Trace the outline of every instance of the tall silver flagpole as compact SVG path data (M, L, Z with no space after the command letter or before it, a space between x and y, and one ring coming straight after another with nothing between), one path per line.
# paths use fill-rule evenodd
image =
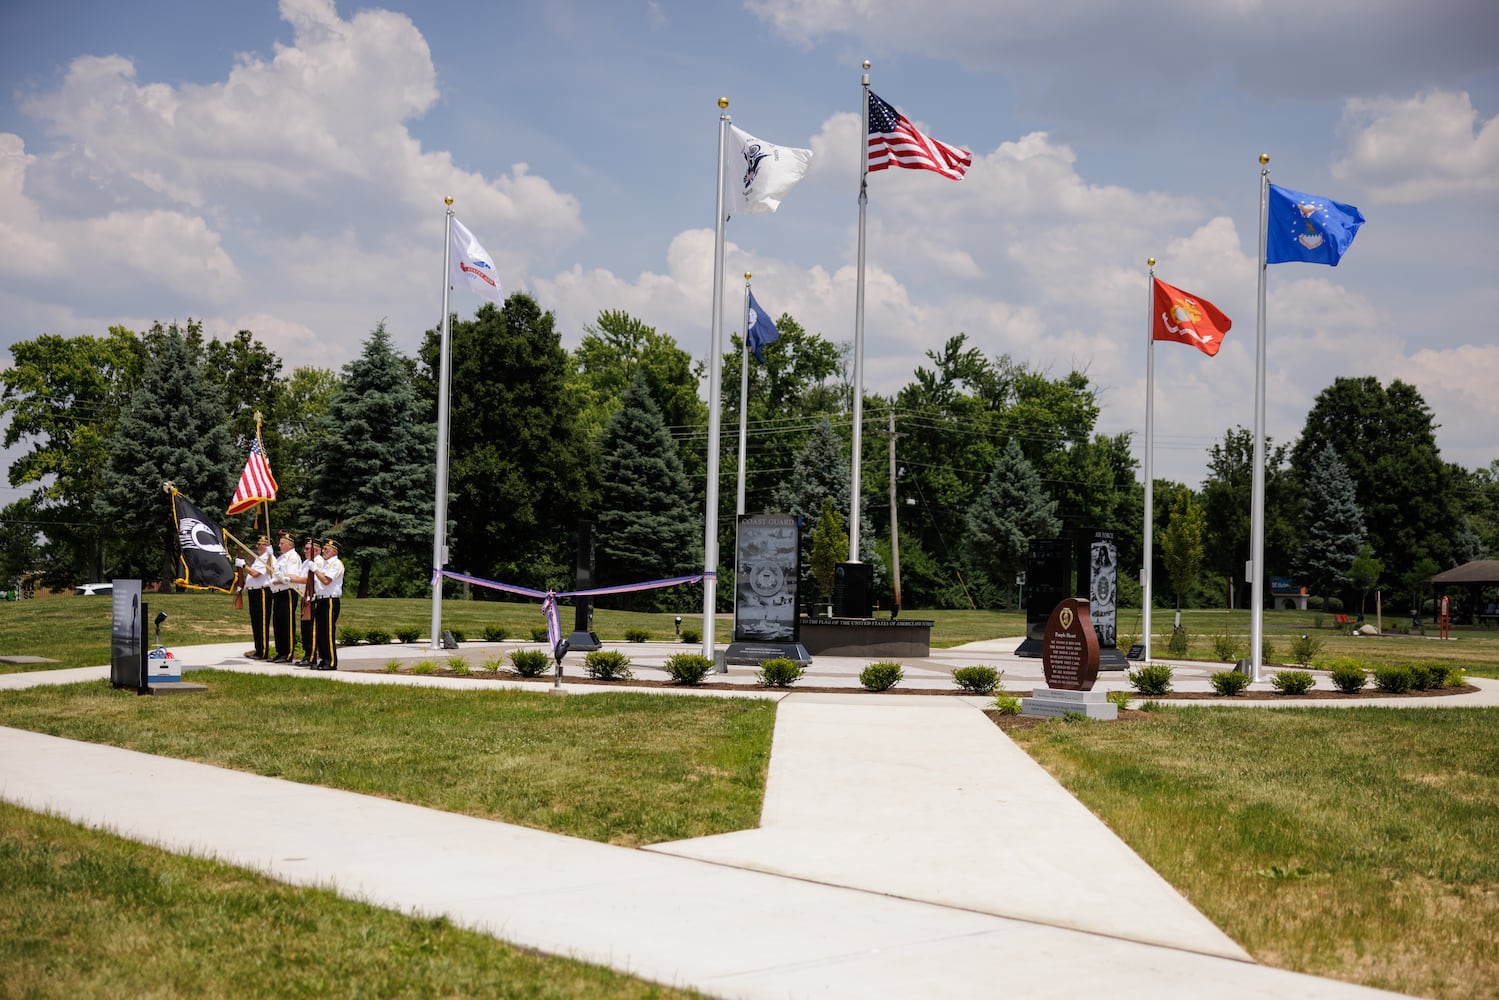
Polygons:
M859 562L859 539L861 491L862 406L866 231L868 156L868 117L870 82L869 73L870 61L863 60L860 142L861 179L858 200L859 209L854 350L854 377L852 411L851 468L851 508L849 518L849 563Z
M724 195L725 157L727 128L732 119L726 112L729 102L728 97L720 97L717 103L721 110L716 181L715 234L710 359L709 416L704 551L703 657L714 660L716 593L716 576L718 565L718 510L721 384L723 273L725 250L725 216Z
M1255 411L1250 555L1251 659L1253 681L1260 681L1262 665L1264 554L1265 513L1264 508L1266 448L1265 444L1266 380L1266 328L1265 324L1267 267L1269 155L1261 153L1259 157L1261 167L1256 349Z
M441 612L443 579L440 575L447 560L447 548L445 543L448 482L449 399L451 372L450 333L450 300L451 234L454 215L452 208L453 198L449 196L444 199L446 207L445 226L442 310L441 326L437 426L433 563L433 585L430 650L441 649Z
M742 330L743 338L741 353L741 376L739 402L738 486L737 493L736 514L742 516L746 511L746 485L745 481L746 463L747 409L749 337L750 285L751 273L746 271Z
M1143 663L1148 664L1151 658L1153 586L1153 440L1153 337L1155 300L1154 289L1154 270L1155 258L1148 258L1147 305L1147 395L1145 413L1143 554L1141 577L1143 592L1143 623L1142 627Z

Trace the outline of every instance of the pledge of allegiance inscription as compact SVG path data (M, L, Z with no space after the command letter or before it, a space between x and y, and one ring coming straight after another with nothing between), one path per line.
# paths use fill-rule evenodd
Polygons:
M1043 670L1048 688L1087 691L1092 689L1099 673L1099 641L1090 619L1088 601L1069 597L1054 608L1046 624L1042 652Z

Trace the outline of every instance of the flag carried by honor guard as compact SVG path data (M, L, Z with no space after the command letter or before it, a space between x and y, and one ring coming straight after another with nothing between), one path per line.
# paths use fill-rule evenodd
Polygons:
M762 312L751 291L748 296L748 314L746 318L747 342L750 350L758 361L764 363L763 348L779 339L779 333L769 316Z
M503 294L491 256L473 235L457 218L453 217L451 221L451 245L450 284L457 287L466 287L481 297L498 305L503 305Z
M733 211L740 213L775 212L781 201L807 172L814 153L808 149L775 145L756 138L738 127L730 125L730 134L744 162L744 170L739 182L733 185Z
M1299 262L1320 263L1335 266L1347 250L1365 219L1357 207L1269 184L1266 242L1266 263Z
M261 502L273 502L276 498L278 486L271 472L262 444L257 423L257 434L227 513L232 515L240 513Z
M173 487L171 491L175 534L179 547L179 563L181 575L175 582L178 586L201 590L216 590L229 594L235 579L235 570L226 550L224 534L218 525Z
M1157 279L1153 279L1155 302L1152 335L1153 341L1172 341L1194 346L1208 356L1216 356L1224 336L1231 329L1232 321L1214 305L1206 300L1186 293Z
M931 170L954 180L961 180L971 163L971 153L965 149L949 145L924 134L894 108L871 91L868 91L868 171L883 170L893 166L905 168Z

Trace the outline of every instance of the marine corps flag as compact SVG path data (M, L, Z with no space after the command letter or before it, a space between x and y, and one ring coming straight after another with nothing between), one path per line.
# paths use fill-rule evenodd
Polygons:
M178 542L181 576L174 582L179 586L200 590L216 590L229 594L235 579L235 569L226 550L224 533L209 517L191 503L173 487L171 493L175 534Z
M1217 354L1224 336L1232 326L1231 320L1216 307L1205 299L1184 292L1157 279L1153 279L1154 299L1152 339L1156 341L1172 341L1192 345L1210 357Z

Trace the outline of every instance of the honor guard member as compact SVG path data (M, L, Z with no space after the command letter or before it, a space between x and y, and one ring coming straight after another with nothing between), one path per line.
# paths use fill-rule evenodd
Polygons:
M292 581L294 574L300 574L301 561L296 552L293 536L286 532L282 532L278 541L279 551L272 564L271 591L272 629L276 654L271 662L291 663L294 651L297 591Z
M272 581L274 559L271 553L269 537L262 535L257 539L257 556L246 566L243 559L236 560L236 565L244 568L247 575L245 587L254 644L254 651L246 655L253 659L265 659L269 657L271 620L270 609L270 585Z
M326 538L322 547L322 565L314 570L315 588L314 621L314 641L315 661L311 669L322 670L337 670L337 664L335 631L339 614L344 568L338 556L339 544L334 538Z
M305 603L305 617L301 617L300 624L302 657L294 663L298 666L311 666L315 661L313 635L313 619L312 615L315 583L314 570L321 565L322 560L316 538L308 537L304 542L299 571L292 579Z

